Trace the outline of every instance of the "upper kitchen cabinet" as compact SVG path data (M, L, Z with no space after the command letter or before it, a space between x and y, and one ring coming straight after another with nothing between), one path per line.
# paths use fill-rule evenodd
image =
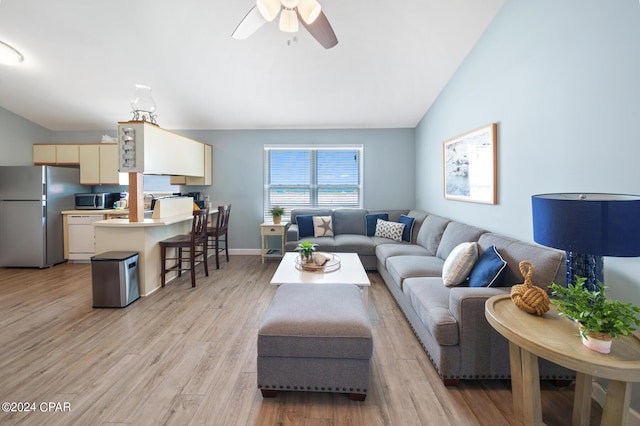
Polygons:
M33 164L60 165L79 165L79 145L63 144L59 145L47 144L33 144Z
M171 176L170 181L171 185L212 185L212 176L213 172L212 167L212 149L211 145L203 144L204 177L184 176Z
M158 126L145 122L121 122L118 126L119 162L119 171L127 172L162 175L175 175L199 178L205 178L205 163L211 159L210 152L207 161L205 152L207 144L185 137L174 132L163 129Z
M80 183L86 185L118 185L122 184L118 170L118 144L92 144L90 145L79 145L80 169Z

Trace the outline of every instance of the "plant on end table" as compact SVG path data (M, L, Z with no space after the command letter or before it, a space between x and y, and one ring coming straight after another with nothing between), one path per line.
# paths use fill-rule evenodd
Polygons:
M304 259L307 262L311 262L313 259L313 253L315 252L317 244L312 243L308 241L301 241L295 249Z
M551 300L552 304L556 305L560 315L565 316L578 322L580 327L580 334L583 344L589 348L604 353L610 353L611 339L620 336L630 336L637 326L640 326L640 321L637 316L640 312L640 307L634 306L630 303L626 303L616 300L608 299L605 294L605 287L601 282L597 282L598 289L591 291L583 285L587 278L576 276L576 283L564 287L553 283L549 287L557 298ZM597 340L601 340L607 343L601 343Z
M281 222L281 218L285 211L283 207L277 206L275 206L271 208L270 212L272 216L274 224L278 224Z

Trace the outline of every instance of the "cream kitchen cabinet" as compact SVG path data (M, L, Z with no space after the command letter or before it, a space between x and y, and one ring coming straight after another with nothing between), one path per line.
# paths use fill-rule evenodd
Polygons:
M95 236L93 222L104 220L105 214L87 214L66 214L63 216L64 230L65 254L65 258L69 260L88 260L95 255Z
M33 144L33 164L70 165L79 165L79 145L63 144L58 145L52 144Z
M80 183L86 185L99 185L103 184L116 185L121 185L120 174L118 170L118 144L89 144L79 146L80 172Z
M212 167L212 149L211 145L203 144L204 146L203 158L204 166L204 177L188 176L171 176L170 181L171 185L212 185L212 176L213 172Z

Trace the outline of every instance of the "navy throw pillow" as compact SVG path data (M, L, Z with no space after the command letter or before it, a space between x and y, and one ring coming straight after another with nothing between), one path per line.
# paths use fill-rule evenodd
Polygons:
M412 231L415 218L404 215L400 215L398 222L404 224L405 226L403 231L402 240L404 241L411 242Z
M296 217L296 221L298 225L299 238L312 237L314 236L313 215L301 215Z
M387 221L388 221L388 213L381 213L377 214L368 214L365 216L366 224L366 236L374 236L376 228L377 223L377 219L381 219Z
M473 269L472 270L469 277L469 287L498 287L500 284L502 272L504 271L507 263L500 255L495 247L496 246L490 246L482 253Z

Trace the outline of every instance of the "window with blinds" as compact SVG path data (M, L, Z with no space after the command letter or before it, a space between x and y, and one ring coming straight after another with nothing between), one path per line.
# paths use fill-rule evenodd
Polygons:
M282 206L285 210L284 220L289 220L291 210L295 208L312 207L330 208L341 207L362 207L362 146L332 146L327 147L291 146L264 146L264 221L271 221L270 209L274 206Z

